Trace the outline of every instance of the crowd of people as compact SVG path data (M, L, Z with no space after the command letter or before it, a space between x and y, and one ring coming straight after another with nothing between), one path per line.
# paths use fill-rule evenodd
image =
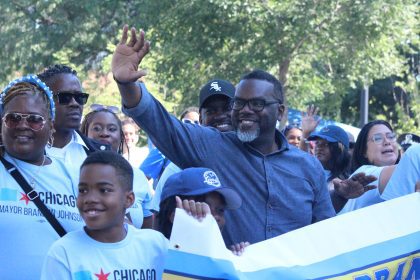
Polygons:
M200 90L198 108L187 108L178 119L163 107L139 80L146 73L139 68L143 59L149 53L149 42L145 40L143 32L125 28L112 60L112 72L121 96L122 114L118 106L91 105L89 112L83 117L83 110L90 95L83 91L77 72L65 65L48 66L42 73L22 77L10 82L1 93L0 231L4 240L0 254L0 275L7 279L91 279L111 274L116 278L141 276L146 279L161 279L176 208L181 208L199 220L208 215L213 216L219 226L227 247L238 256L247 246L329 218L420 190L420 145L415 143L416 135L404 135L403 154L399 148L396 135L388 121L376 120L365 124L355 142L340 126L331 125L318 129L317 108L310 106L299 124L292 124L279 131L277 125L285 116L282 85L273 75L261 70L251 71L242 77L236 87L231 82L221 79L211 79ZM137 147L139 126L146 132L154 147L150 154Z

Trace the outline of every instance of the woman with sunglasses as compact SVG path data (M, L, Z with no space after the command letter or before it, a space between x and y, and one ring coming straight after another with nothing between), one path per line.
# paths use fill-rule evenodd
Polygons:
M66 232L80 228L84 225L76 207L77 183L73 181L64 163L45 154L45 146L53 144L53 124L55 109L52 93L47 86L34 75L30 75L13 81L3 90L1 97L2 118L1 131L1 149L0 178L0 230L3 240L0 252L0 274L2 279L39 279L43 259L52 243L59 238L58 232L46 219L38 206L38 198L52 213ZM23 179L18 184L19 178L14 179L15 169L22 175ZM25 185L30 186L29 190L25 189Z
M81 126L81 132L87 136L99 142L110 145L112 150L122 155L123 151L123 147L127 147L127 145L123 131L121 121L117 115L119 110L117 107L94 104L95 105L91 106L92 111L85 116ZM149 205L152 198L152 194L146 177L142 171L137 168L133 168L134 175L133 188L136 197L136 201L129 210L128 217L133 224L135 226L139 228L152 228L153 222L153 216Z
M354 174L363 172L365 174L374 176L378 179L371 184L376 186L376 188L368 191L353 199L350 198L340 213L346 213L364 207L378 203L383 201L381 195L391 176L399 159L398 145L396 141L397 137L389 123L382 120L376 120L366 124L360 132L356 141L352 157L351 168Z

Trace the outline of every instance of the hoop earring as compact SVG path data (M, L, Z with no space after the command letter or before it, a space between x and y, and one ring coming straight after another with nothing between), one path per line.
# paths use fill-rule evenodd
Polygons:
M51 134L49 138L47 143L47 147L49 148L53 147L54 139L53 135Z

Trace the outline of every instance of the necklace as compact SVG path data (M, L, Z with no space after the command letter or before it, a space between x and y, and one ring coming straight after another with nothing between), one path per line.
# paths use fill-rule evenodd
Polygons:
M43 160L41 164L36 171L35 170L33 177L32 175L29 183L33 190L34 188L35 190L35 180L39 173L46 160L46 157L47 156L43 155ZM12 157L13 161L18 169L21 169L16 160ZM23 173L22 171L21 173Z

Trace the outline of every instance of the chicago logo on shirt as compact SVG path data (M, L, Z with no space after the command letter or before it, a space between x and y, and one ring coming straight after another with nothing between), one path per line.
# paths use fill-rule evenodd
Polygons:
M115 270L111 272L104 272L103 268L100 268L100 271L97 273L93 273L94 277L93 277L91 272L87 270L80 271L73 273L74 278L77 280L123 280L156 280L156 269L125 269Z
M62 194L58 193L58 194L50 192L37 192L40 198L45 204L50 205L58 205L63 206L76 207L76 196L72 195ZM0 188L0 201L9 202L23 201L27 206L31 201L30 197L25 193L16 189L4 188Z

